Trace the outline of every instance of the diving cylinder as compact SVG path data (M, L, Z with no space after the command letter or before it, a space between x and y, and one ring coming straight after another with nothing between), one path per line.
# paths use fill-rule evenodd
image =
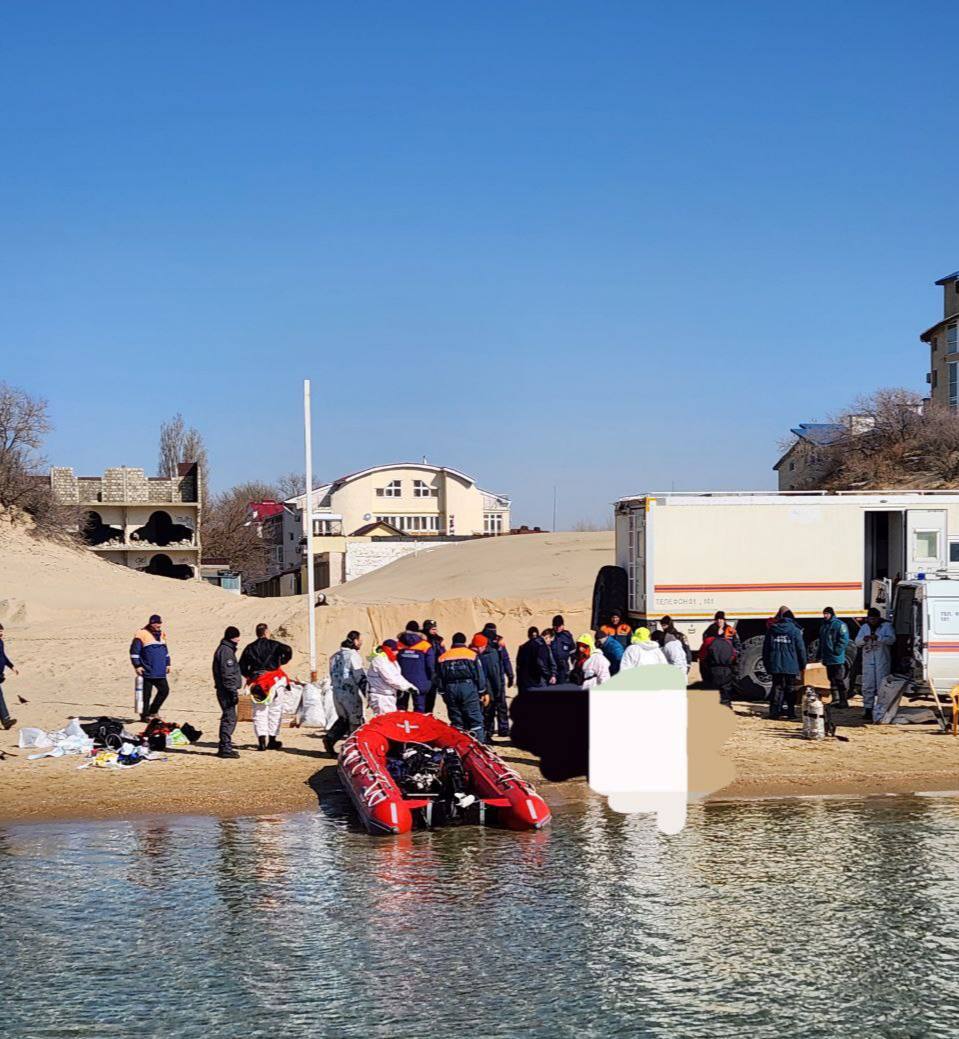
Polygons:
M144 710L144 680L142 674L136 674L135 681L135 694L134 698L135 706L135 710L138 716L142 715Z
M806 688L803 706L803 723L802 734L803 738L813 740L825 740L825 723L824 719L825 711L823 704L816 689L810 686Z

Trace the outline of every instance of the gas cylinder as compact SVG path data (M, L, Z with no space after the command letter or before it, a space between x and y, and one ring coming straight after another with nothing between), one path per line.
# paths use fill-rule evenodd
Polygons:
M135 692L134 696L135 710L137 715L142 716L144 709L143 695L144 693L144 680L142 674L136 674L135 681Z
M825 723L824 719L825 711L824 706L816 689L808 685L805 691L803 703L803 719L802 734L803 738L813 740L825 740Z

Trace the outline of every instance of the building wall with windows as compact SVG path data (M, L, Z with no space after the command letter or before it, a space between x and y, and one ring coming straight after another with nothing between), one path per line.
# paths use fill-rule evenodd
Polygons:
M387 522L403 534L424 537L453 536L460 537L510 533L510 499L479 488L474 479L458 471L425 463L397 463L375 467L345 476L313 492L315 521L326 525L324 532L347 535L372 522ZM306 495L301 495L287 502L305 513Z
M53 467L50 473L51 492L57 501L75 507L75 521L70 528L92 552L109 561L151 574L184 579L199 579L201 550L200 529L200 474L196 463L182 463L175 477L148 477L142 468L121 466L107 469L101 476L77 476L71 467Z
M931 400L959 411L959 270L935 282L943 288L943 318L920 335L920 339L930 346L930 362L927 377Z

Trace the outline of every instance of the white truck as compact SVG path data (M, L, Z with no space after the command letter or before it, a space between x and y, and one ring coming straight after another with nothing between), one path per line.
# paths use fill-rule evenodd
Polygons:
M894 617L900 643L894 656L894 669L910 667L910 675L945 693L959 681L959 491L743 492L649 493L622 498L615 503L615 567L604 567L598 575L593 600L594 625L605 623L612 611L622 612L634 626L654 627L661 617L669 614L695 651L716 610L723 609L745 645L740 661L740 688L746 692L762 693L770 683L762 668L761 648L767 620L784 604L793 611L810 645L816 641L824 607L832 606L854 637L867 608L875 604Z

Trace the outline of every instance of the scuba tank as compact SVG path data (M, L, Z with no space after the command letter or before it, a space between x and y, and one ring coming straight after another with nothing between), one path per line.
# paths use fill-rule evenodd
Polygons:
M825 740L825 708L815 688L807 686L805 692L803 704L803 716L802 737L811 740Z
M135 690L134 697L135 711L138 716L142 715L144 711L144 677L140 674L136 674L135 679Z

